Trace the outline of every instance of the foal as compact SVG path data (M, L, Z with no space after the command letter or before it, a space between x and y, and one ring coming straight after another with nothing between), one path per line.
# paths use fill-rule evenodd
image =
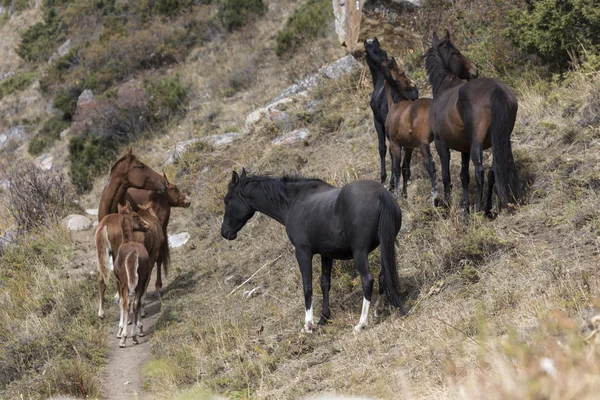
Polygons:
M138 216L132 211L129 202L124 206L118 205L118 215L123 241L119 248L118 254L115 264L114 273L118 281L121 313L117 337L121 339L119 345L121 347L125 347L125 343L127 336L127 322L129 318L130 301L133 299L133 317L132 338L134 344L138 344L138 328L140 336L144 336L142 323L140 317L141 300L147 286L151 272L150 265L150 259L145 247L141 244L133 241L133 219ZM144 222L144 227L146 231L149 229L149 224Z
M403 187L402 192L403 196L407 197L407 183L410 177L410 164L413 148L419 148L431 180L434 205L438 205L438 193L434 162L430 148L430 144L433 140L433 135L429 123L429 110L432 100L427 98L422 98L412 101L409 94L414 90L414 84L399 67L394 58L389 61L382 61L382 68L385 79L385 86L389 111L386 120L386 129L390 142L390 152L392 156L392 177L390 183L390 191L394 188L398 191L400 175L400 166L402 158L401 149L405 149L405 156L402 165Z

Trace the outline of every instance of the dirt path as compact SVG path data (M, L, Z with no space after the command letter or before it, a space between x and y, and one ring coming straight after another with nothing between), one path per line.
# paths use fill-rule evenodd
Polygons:
M119 319L119 312L118 307L111 307L106 317L113 326L110 330L108 360L102 378L101 398L113 400L144 399L143 389L142 372L144 366L150 359L151 350L150 346L155 324L160 307L160 302L154 291L150 289L154 287L154 278L149 285L149 292L146 298L146 317L142 319L145 335L144 337L138 337L139 344L134 345L130 335L127 339L125 348L119 348L119 340L116 336ZM128 325L128 332L131 333L131 325Z

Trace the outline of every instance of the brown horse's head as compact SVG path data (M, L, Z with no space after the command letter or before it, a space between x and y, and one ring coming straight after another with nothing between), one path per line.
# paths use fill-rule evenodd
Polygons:
M465 80L474 79L478 77L478 68L460 52L453 44L450 39L450 34L447 29L443 38L438 38L437 33L433 32L432 48L437 49L437 52L445 65L446 69L459 78Z
M414 82L412 81L398 65L394 57L389 60L384 60L381 64L382 71L384 72L384 77L392 90L392 97L394 102L397 102L404 98L414 101L418 99L419 95L418 89Z
M150 229L150 225L139 216L138 213L134 212L128 200L124 206L118 205L119 222L123 232L127 232L136 231L146 232Z
M139 160L136 156L132 154L132 150L130 147L125 155L115 162L111 170L111 178L118 177L128 183L130 187L149 190L155 190L161 193L167 189L168 184L165 178Z
M163 173L163 175L168 184L167 192L169 206L174 207L179 207L188 208L191 204L184 193L182 193L176 185L169 183L167 179L166 174Z

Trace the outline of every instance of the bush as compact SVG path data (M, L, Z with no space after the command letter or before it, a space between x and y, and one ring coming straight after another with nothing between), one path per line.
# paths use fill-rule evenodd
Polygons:
M218 10L216 17L221 24L229 31L233 31L242 27L247 24L250 18L254 15L261 15L265 12L265 7L262 0L219 0L216 2Z
M10 185L9 186L6 207L15 221L20 232L26 232L37 227L50 225L57 222L61 218L65 216L67 211L72 207L74 198L70 186L62 173L55 171L44 171L30 163L20 163L9 174Z
M285 26L276 36L276 54L280 57L294 52L296 48L300 47L307 41L313 40L326 34L330 27L330 23L333 19L333 13L330 0L309 0L297 9L289 18Z
M53 103L54 107L58 109L63 112L63 119L67 121L71 121L72 120L77 107L77 103L78 99L82 92L82 90L78 87L72 87L66 89L60 90L56 95Z
M44 16L44 21L36 24L29 28L22 34L20 43L16 50L17 54L26 61L35 62L47 61L54 51L60 41L64 38L63 32L67 29L62 23L54 10L50 9Z
M187 101L188 89L181 83L179 74L165 77L156 81L146 81L145 85L149 98L149 104L150 118L155 122L160 122L167 121L179 113L183 111L183 107Z
M113 160L117 154L117 142L86 131L82 136L76 136L71 138L69 144L69 154L70 168L69 173L72 183L79 194L89 192L93 186L93 178L105 172L111 164L111 160Z
M24 73L13 75L1 81L0 82L0 99L16 92L21 91L27 88L34 81L35 77L35 73Z
M47 120L34 138L30 141L28 149L29 153L33 155L38 155L42 153L44 149L50 145L56 140L60 138L60 133L69 127L69 123L65 121L62 116L56 116Z
M541 0L534 2L528 2L525 9L515 9L512 15L514 27L509 32L511 38L516 46L524 51L536 54L559 70L565 70L569 67L570 61L586 58L588 53L597 53L600 49L600 14L596 0Z

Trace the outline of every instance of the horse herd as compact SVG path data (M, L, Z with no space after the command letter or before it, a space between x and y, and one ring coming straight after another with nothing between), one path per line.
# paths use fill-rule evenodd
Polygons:
M450 201L450 149L462 152L461 178L465 211L469 213L469 160L474 162L477 187L476 212L482 211L484 175L481 151L492 147L493 161L488 177L488 190L484 211L491 216L492 194L495 183L501 205L516 204L521 200L522 192L511 150L510 136L516 120L517 103L514 91L500 80L478 77L478 69L455 48L448 32L441 39L434 33L431 47L425 54L425 65L433 91L433 99L419 98L418 89L399 67L394 58L389 59L377 40L365 41L366 59L372 75L374 90L370 102L378 135L381 164L381 181L358 180L341 187L335 187L321 180L301 177L249 176L243 168L241 174L233 171L224 200L225 210L220 232L225 239L234 240L250 218L258 211L282 223L293 246L302 277L305 306L304 332L310 333L315 328L312 293L312 260L315 253L321 256L321 286L323 298L319 325L330 320L329 295L333 259L352 259L361 278L363 293L362 313L354 330L359 331L368 326L368 317L375 279L369 271L368 255L380 245L381 267L375 317L381 313L381 299L384 291L392 305L404 313L400 296L394 244L401 225L401 210L392 193L399 190L400 174L403 178L403 196L410 176L410 162L413 149L419 148L430 177L434 205L440 205L434 163L429 144L433 141L441 161L445 205ZM113 270L118 282L121 310L119 329L120 346L125 347L130 306L133 307L132 341L137 344L137 335L143 336L143 299L153 266L157 265L156 291L160 294L162 265L167 273L169 262L167 231L171 207L188 207L190 203L177 187L137 159L130 150L113 165L109 179L102 193L98 216L100 222L96 231L99 278L100 317L104 316L103 297L109 272ZM392 171L389 191L382 186L386 179L386 139L389 143Z

